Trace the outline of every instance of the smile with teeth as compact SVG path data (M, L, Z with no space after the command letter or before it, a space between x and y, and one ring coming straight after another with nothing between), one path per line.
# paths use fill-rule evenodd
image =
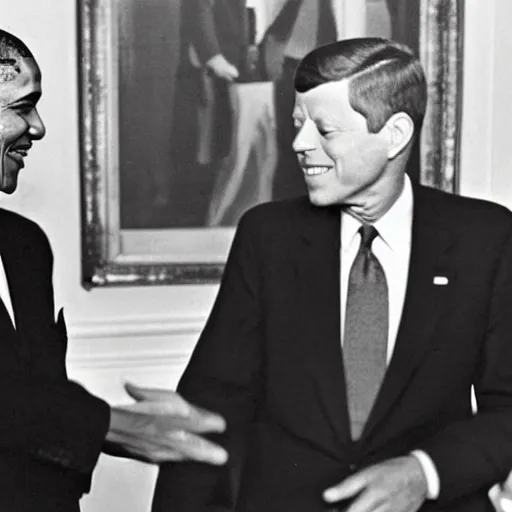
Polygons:
M15 153L19 155L24 158L25 157L26 157L28 153L28 149L24 148L11 148L9 151L10 154Z
M6 154L10 159L16 163L19 169L24 168L24 159L27 155L30 148L30 146L14 146L8 149Z
M315 176L327 173L331 168L330 166L313 166L311 167L304 167L303 170L307 177L308 176Z

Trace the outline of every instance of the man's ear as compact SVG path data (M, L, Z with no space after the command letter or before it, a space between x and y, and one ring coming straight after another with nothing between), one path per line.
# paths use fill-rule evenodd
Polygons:
M414 134L414 124L410 116L404 112L398 112L390 117L386 123L385 127L388 133L389 140L388 149L388 159L392 159L402 152L412 139Z

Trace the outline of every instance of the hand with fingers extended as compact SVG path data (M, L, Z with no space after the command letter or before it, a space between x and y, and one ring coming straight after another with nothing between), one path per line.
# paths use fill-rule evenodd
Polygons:
M351 503L343 511L348 512L416 512L423 504L427 495L427 482L421 465L414 456L406 456L388 460L366 468L345 479L339 484L331 487L322 493L324 500L329 503L344 502Z
M126 457L157 464L168 461L193 460L219 465L224 464L228 456L223 448L204 438L200 434L224 432L226 425L225 420L219 415L192 405L175 392L170 390L143 388L127 383L124 387L130 396L135 399L135 403L126 405L112 407L110 425L103 451L110 455Z

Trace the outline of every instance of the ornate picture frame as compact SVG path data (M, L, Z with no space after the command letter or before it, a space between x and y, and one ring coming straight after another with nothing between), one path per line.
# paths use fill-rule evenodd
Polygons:
M120 0L77 0L79 51L80 133L82 219L82 284L87 289L99 286L216 283L220 279L228 249L234 233L234 227L222 227L150 229L124 229L121 224L120 211L121 206L119 145L120 139L118 90L119 28L117 23ZM462 42L463 0L420 0L419 52L427 74L429 93L429 105L423 128L420 149L420 182L454 193L458 191L459 142L462 84Z

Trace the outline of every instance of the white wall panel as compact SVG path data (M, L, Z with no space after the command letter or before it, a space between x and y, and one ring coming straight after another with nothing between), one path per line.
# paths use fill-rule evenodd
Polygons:
M103 397L111 404L131 402L123 390L123 382L128 380L138 385L174 388L186 364L203 324L203 318L194 316L169 319L165 317L137 317L130 320L115 317L74 325L69 330L68 371L70 377L81 383L92 392ZM105 456L101 456L95 471L93 482L93 491L81 500L82 512L142 512L149 509L157 468L144 463Z

